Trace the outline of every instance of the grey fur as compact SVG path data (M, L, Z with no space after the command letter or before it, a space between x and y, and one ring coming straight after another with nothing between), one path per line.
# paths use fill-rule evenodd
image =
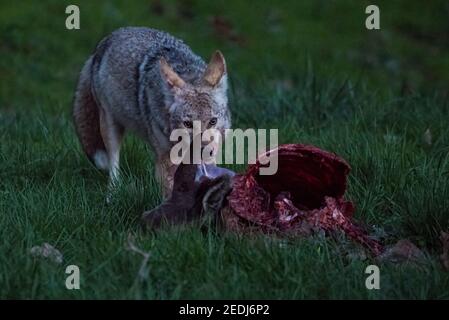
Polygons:
M204 83L203 79L207 64L182 41L165 32L143 27L126 27L115 31L98 43L94 53L87 61L81 73L75 98L74 113L83 111L83 102L81 98L86 95L87 79L99 112L102 139L105 143L109 158L110 170L118 169L118 151L123 132L127 130L134 132L150 144L161 162L165 161L173 143L169 141L171 130L178 128L185 119L200 120L206 125L213 116L217 118L217 128L223 131L230 127L230 114L227 104L227 79L226 70L218 84L212 87ZM177 97L161 73L160 61L163 56L169 65L187 84ZM78 128L88 125L76 123ZM99 137L90 137L94 140Z

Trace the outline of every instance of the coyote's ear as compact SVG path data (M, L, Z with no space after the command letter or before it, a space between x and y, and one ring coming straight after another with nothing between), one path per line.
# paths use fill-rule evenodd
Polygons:
M208 65L203 78L206 84L213 87L216 87L224 77L226 74L226 63L224 58L221 52L218 50L214 52Z
M173 70L164 57L161 57L160 62L160 66L161 74L164 79L169 86L169 87L173 89L180 88L184 87L185 83L183 79Z

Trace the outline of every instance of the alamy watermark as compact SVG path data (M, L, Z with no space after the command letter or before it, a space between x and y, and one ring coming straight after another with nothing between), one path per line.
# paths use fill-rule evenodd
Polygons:
M365 12L365 13L370 15L365 19L365 27L369 30L379 30L380 28L380 10L378 6L376 5L370 5L366 7Z
M370 265L366 267L365 272L365 273L370 275L365 279L365 287L369 290L374 290L372 289L379 290L380 288L380 270L378 266L374 265Z
M80 8L76 5L67 5L65 12L67 15L65 23L66 29L71 30L80 30ZM365 10L365 14L369 14L365 21L365 25L366 29L371 30L380 30L380 8L376 5L368 5Z
M79 290L80 288L80 270L78 266L76 265L70 265L66 267L65 273L69 275L66 278L65 285L68 290Z
M193 121L193 125L192 129L177 129L173 130L170 136L170 141L176 142L170 152L170 159L173 164L177 165L182 163L187 164L245 164L245 156L248 164L260 163L260 175L272 175L276 173L278 168L278 154L276 149L278 145L278 129L227 129L223 132L213 128L201 131L201 121ZM267 148L267 137L269 141L269 148Z
M80 28L80 10L78 6L76 5L70 5L66 7L65 13L68 14L68 15L65 22L66 29L71 30L79 30Z

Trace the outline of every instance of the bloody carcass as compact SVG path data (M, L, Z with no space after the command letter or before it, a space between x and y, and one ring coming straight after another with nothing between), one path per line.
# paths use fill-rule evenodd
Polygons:
M173 224L191 221L207 215L213 215L225 229L238 232L253 231L300 236L307 236L317 232L331 233L337 231L341 231L350 238L360 243L377 256L384 250L381 244L368 236L364 229L353 221L354 204L345 198L347 179L350 168L346 161L334 154L309 145L297 144L286 144L268 152L277 152L278 169L274 175L261 175L259 170L265 162L260 161L250 166L244 174L238 174L226 169L210 165L181 164L176 172L172 196L156 208L143 214L143 224L152 228L158 227L162 221ZM262 154L259 158L268 156L268 154Z

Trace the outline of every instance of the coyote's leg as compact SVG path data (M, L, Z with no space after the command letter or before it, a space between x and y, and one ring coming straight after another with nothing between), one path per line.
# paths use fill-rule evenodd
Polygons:
M108 157L109 167L109 188L108 201L111 192L117 183L119 179L119 166L120 148L124 132L124 128L116 122L114 120L110 114L103 108L100 107L100 127L101 133L106 149Z
M175 173L178 166L172 163L168 154L163 156L159 156L156 162L156 175L157 179L161 182L162 186L163 199L170 197L173 188L174 178Z

